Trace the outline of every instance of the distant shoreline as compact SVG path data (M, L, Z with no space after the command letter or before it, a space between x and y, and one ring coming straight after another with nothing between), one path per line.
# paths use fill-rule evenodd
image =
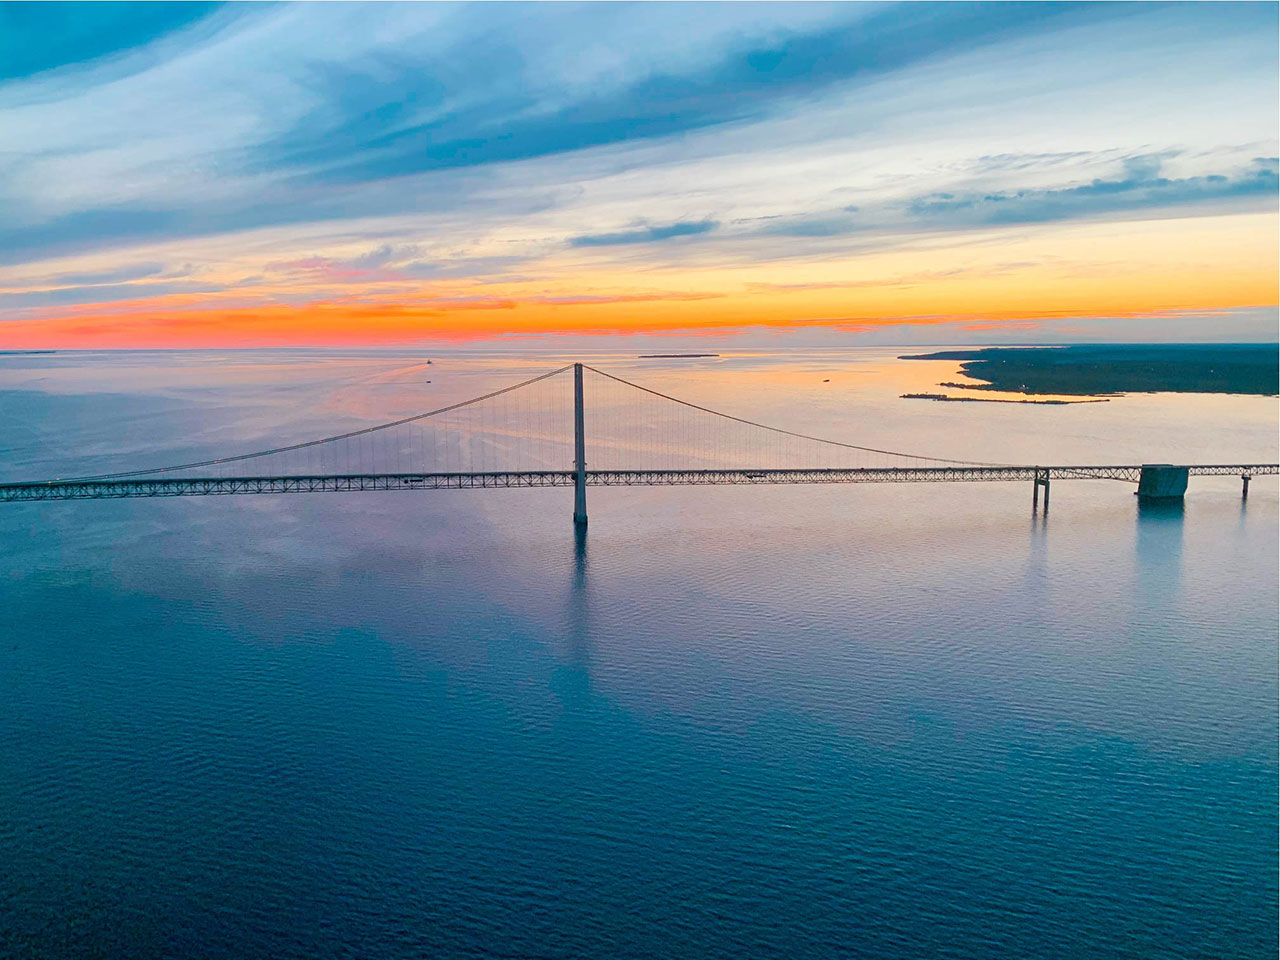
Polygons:
M962 374L984 383L974 384L944 383L940 386L1031 395L1045 394L1098 397L1124 394L1162 392L1275 396L1280 393L1280 344L1126 344L1012 348L1004 347L941 351L927 354L901 355L897 359L959 361Z
M707 358L718 358L720 354L649 354L647 355L639 355L638 358L643 359L653 359L657 358L668 359L684 359Z

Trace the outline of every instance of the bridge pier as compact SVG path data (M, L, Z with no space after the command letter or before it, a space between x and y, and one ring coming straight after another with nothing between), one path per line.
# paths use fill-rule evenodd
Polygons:
M1137 495L1141 500L1162 501L1182 500L1187 489L1189 468L1167 464L1143 464L1141 470Z
M1038 467L1035 470L1035 478L1033 482L1033 514L1038 507L1040 487L1044 487L1044 513L1047 514L1049 508L1050 490L1050 473L1048 468L1042 469Z
M1242 500L1247 500L1251 476L1247 474L1242 474Z
M585 527L588 521L586 506L586 476L584 416L583 363L574 363L574 417L575 439L575 460L574 481L575 495L573 521L577 527Z

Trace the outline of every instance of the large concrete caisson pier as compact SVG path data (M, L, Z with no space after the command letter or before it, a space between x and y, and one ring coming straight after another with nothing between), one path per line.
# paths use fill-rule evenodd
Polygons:
M1145 464L1142 468L1139 480L1139 486L1136 494L1140 499L1166 501L1183 499L1187 489L1189 474L1189 468L1167 464Z

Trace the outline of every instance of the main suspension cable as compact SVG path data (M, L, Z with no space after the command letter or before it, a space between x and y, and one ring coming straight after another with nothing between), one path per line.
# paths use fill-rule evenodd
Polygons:
M750 426L808 441L871 453L968 466L1009 466L1009 464L961 460L925 456L869 447L816 437L738 417L692 403L640 385L613 375L594 367L584 365L585 368L607 378L669 401L726 419Z

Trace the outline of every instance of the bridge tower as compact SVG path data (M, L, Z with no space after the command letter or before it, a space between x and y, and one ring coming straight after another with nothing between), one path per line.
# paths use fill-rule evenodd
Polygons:
M586 474L584 417L583 363L574 363L574 418L575 440L575 463L574 482L575 494L573 519L576 526L580 528L585 527L588 521L586 506Z

